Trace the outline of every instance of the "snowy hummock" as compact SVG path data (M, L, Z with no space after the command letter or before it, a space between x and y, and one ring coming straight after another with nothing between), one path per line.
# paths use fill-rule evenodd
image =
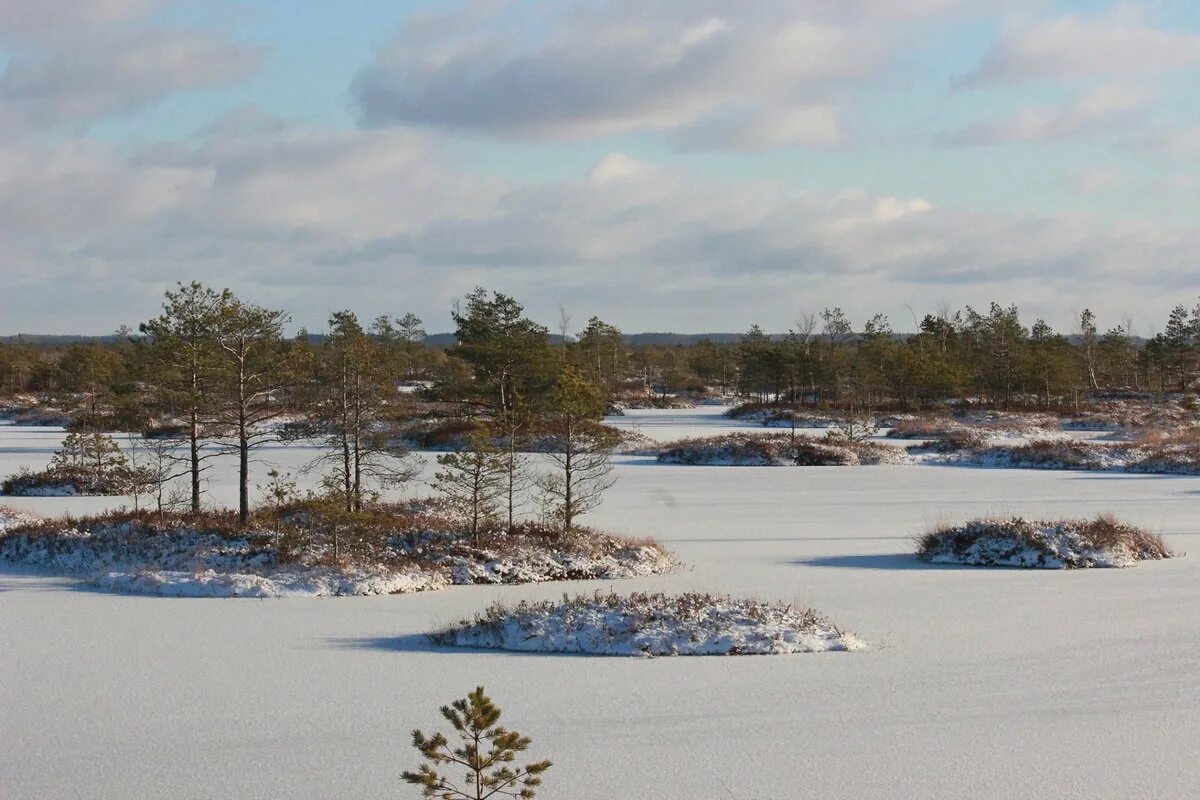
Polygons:
M525 651L632 656L776 654L858 650L865 646L854 636L840 630L812 610L712 594L690 593L675 595L637 593L627 596L594 594L563 598L562 602L522 602L512 608L496 603L483 613L430 636L434 644Z
M921 445L909 448L911 454L934 452L923 460L938 463L1004 468L1071 470L1190 475L1200 474L1200 447L1193 440L1149 444L1138 442L1117 442L1111 443L1089 442L1057 438L1040 438L1031 441L1012 443L986 443L982 445L969 445L961 448Z
M1128 567L1142 560L1159 560L1173 555L1157 535L1105 516L1090 520L1034 521L1020 518L974 520L959 526L943 528L922 536L918 556L934 563L955 563L967 565L1056 569L1102 567Z
M635 542L586 530L562 535L539 546L531 537L515 537L479 547L435 531L392 538L371 557L360 554L331 559L323 548L313 545L291 553L274 530L252 529L238 535L195 529L179 523L162 527L135 520L52 522L0 509L0 561L78 577L108 590L176 596L219 597L277 597L399 594L440 589L453 584L513 584L575 579L613 579L668 572L678 566L672 555L650 542Z
M658 456L659 463L674 464L722 466L845 466L904 463L910 459L901 449L876 442L848 440L834 436L815 438L785 434L754 434L732 433L727 435L684 440L663 445Z

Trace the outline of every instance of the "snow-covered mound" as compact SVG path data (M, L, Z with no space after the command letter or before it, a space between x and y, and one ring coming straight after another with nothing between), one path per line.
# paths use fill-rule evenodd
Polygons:
M1200 442L1186 439L1157 442L1090 442L1057 438L1052 439L1040 438L1029 442L976 444L964 439L959 447L948 438L937 443L909 447L909 453L934 453L929 460L951 464L1011 468L1103 471L1155 474L1200 474Z
M420 531L367 528L358 532L343 530L340 553L335 556L319 520L303 529L280 522L241 530L213 523L195 524L179 519L158 523L147 515L113 515L80 521L40 520L11 512L0 512L0 561L42 569L52 573L81 577L106 589L167 595L276 597L392 594L440 589L451 584L520 583L578 579L613 579L671 571L678 565L673 556L652 542L636 542L592 531L514 536L491 535L477 544L460 534L430 529Z
M1174 556L1161 539L1152 533L1105 516L1091 520L1033 521L1020 518L975 520L959 526L943 528L925 535L919 540L919 558L935 563L955 563L968 565L1057 569L1099 567L1126 567L1142 560L1158 560Z
M39 472L20 471L0 481L0 495L7 496L40 497L107 496L119 496L128 491L120 479L128 477L129 472L100 476L86 476L80 471L48 469Z
M527 651L633 656L703 655L745 655L858 650L865 646L858 638L844 632L812 610L712 594L690 593L675 595L637 593L627 596L594 594L565 597L561 603L524 601L513 607L496 604L474 618L429 636L433 642L441 645Z
M685 440L664 445L658 456L658 462L672 464L728 466L843 466L903 463L909 459L901 449L876 442L851 441L831 436L818 439L786 434L748 434L734 433L720 436Z

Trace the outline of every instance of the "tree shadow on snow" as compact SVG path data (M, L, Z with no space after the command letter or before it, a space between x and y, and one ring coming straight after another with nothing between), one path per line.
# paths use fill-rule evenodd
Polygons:
M409 634L392 637L366 637L333 639L329 640L333 645L343 648L376 650L394 652L418 652L448 655L457 655L488 654L500 656L533 656L543 658L629 658L633 657L620 654L611 655L586 653L505 650L498 648L447 646L432 644L426 634Z
M790 562L794 566L827 567L857 569L890 570L966 570L979 568L960 564L939 564L923 561L911 553L885 553L879 554L845 555L817 557Z

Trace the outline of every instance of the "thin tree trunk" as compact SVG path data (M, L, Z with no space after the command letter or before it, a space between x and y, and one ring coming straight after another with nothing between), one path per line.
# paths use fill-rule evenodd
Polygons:
M189 424L189 437L191 484L191 512L194 517L200 514L200 470L198 414L194 406L190 411Z

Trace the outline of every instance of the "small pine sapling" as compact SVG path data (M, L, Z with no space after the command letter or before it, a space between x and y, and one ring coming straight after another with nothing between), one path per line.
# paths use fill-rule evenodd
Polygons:
M552 764L547 759L517 768L510 766L518 754L526 750L531 743L531 739L499 726L501 711L479 686L464 699L441 708L441 713L454 729L463 745L452 750L446 737L439 732L428 738L419 729L412 732L413 745L428 763L421 764L417 771L406 771L401 774L405 781L422 787L422 797L440 800L484 800L492 797L533 798L537 787L541 786L541 776ZM458 785L436 769L445 765L456 765L465 769L465 779Z

